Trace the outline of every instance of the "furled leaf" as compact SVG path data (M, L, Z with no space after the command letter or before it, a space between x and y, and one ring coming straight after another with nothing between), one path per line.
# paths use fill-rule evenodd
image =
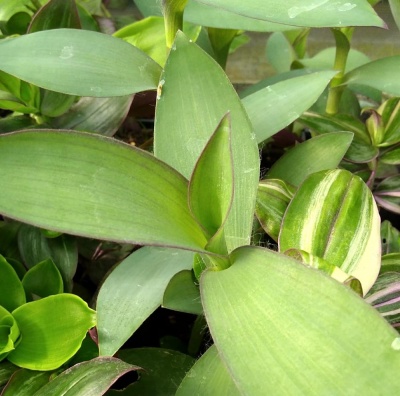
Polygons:
M204 395L225 395L234 396L242 394L238 390L225 365L218 353L217 348L213 345L206 351L187 373L177 391L176 396L180 396L193 395L197 396Z
M116 380L125 374L131 371L135 371L140 368L132 365L112 357L99 357L89 361L78 364L66 370L59 375L35 393L33 396L64 395L70 394L76 396L103 395Z
M119 39L100 33L89 31L73 29L58 29L54 30L37 32L0 42L0 69L14 76L46 89L73 95L103 97L128 95L133 93L156 88L161 69L155 62L141 51Z
M25 294L24 289L20 280L16 272L3 256L0 255L0 291L0 305L6 309L11 312L13 310L26 302Z
M327 392L334 394L346 394L350 390L353 394L396 393L400 384L400 380L397 374L400 368L399 335L369 306L352 291L318 271L306 267L287 257L269 250L255 247L243 247L232 253L233 266L224 271L206 271L202 277L200 286L205 313L214 342L236 385L242 394L257 395L275 394L278 388L281 394L321 395Z
M175 394L178 386L184 376L194 363L194 358L177 351L160 348L136 348L134 349L122 349L118 354L119 358L128 363L138 365L143 369L138 372L139 376L139 380L128 386L123 390L112 390L107 392L107 396L122 396L143 395L162 396Z
M327 133L308 140L291 148L281 157L276 161L266 175L267 178L277 179L281 179L294 186L298 186L311 174L323 170L337 168L346 153L353 139L353 134L348 132L336 132L334 133Z
M154 151L157 157L171 165L188 178L192 172L196 162L210 137L225 114L229 111L231 115L232 141L231 140L234 171L234 180L235 192L231 210L224 227L225 235L229 251L239 246L249 244L259 172L259 160L257 146L250 123L237 95L226 75L216 62L200 49L195 43L191 43L182 33L178 33L161 78L156 110ZM176 100L177 96L181 98L184 91L184 100Z
M16 349L6 357L15 365L33 370L52 370L59 367L73 356L78 350L88 330L96 325L96 313L81 299L77 296L72 294L60 294L44 298L40 300L24 304L11 313L18 324L21 335L21 341Z
M300 3L296 0L288 0L284 2L276 0L266 2L263 0L254 0L246 2L239 0L196 0L196 1L241 15L253 18L257 20L265 20L288 25L310 27L359 26L374 26L385 27L384 23L375 13L372 8L366 1L360 0L353 0L351 3L344 0L304 0Z
M187 204L187 181L178 173L148 153L111 139L100 136L69 131L58 132L34 130L0 136L0 157L2 193L0 199L0 213L48 229L102 239L131 243L164 245L201 250L205 244L205 237L197 224L190 214Z
M173 276L165 290L162 303L163 307L177 311L201 315L203 311L200 298L200 292L198 286L194 282L193 272L190 270L183 270Z
M253 125L256 136L257 142L262 142L294 121L305 111L311 107L322 93L331 79L336 73L332 71L322 71L282 81L262 89L242 99L243 104ZM290 108L287 107L290 102Z
M302 183L286 210L279 237L279 251L284 252L289 249L299 249L326 260L348 274L360 280L365 295L372 286L378 276L380 265L381 242L380 237L380 217L374 200L370 191L363 181L358 177L345 170L330 170L312 174Z
M400 96L400 56L390 56L370 62L351 71L344 76L344 84L359 84L368 86L390 94Z
M171 278L179 271L191 268L193 259L191 252L150 247L145 247L132 254L118 265L106 279L101 288L97 297L98 329L100 355L113 355L153 311L160 306L164 292Z
M20 331L17 323L15 319L10 313L10 312L0 305L0 361L7 357L18 345L20 341Z
M2 392L2 396L30 396L35 395L35 392L39 390L48 383L50 378L51 374L50 372L35 371L25 369L21 369L13 375L7 385Z

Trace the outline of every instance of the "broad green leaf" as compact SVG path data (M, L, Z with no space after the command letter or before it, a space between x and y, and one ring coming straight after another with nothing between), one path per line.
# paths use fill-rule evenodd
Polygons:
M1 272L0 281L0 305L6 309L11 312L13 310L26 302L25 294L24 289L20 280L16 272L3 256L0 255L0 274Z
M337 168L346 153L353 139L353 134L349 132L336 132L334 133L328 133L315 137L295 146L287 151L285 154L276 161L266 175L267 178L277 179L281 179L294 186L298 186L311 174L323 170Z
M275 69L277 73L289 72L291 68L292 63L296 58L296 54L292 46L284 34L280 32L275 32L269 37L267 41L266 52L267 59L269 63Z
M191 270L184 270L179 272L172 277L165 290L163 297L162 306L172 310L200 315L203 313L200 297L200 292L198 286L194 283L195 279Z
M400 1L398 0L389 0L389 3L393 17L399 29L400 29Z
M241 393L254 396L279 393L298 395L348 394L350 389L352 394L380 394L383 389L386 394L396 394L400 384L400 380L397 374L400 368L399 335L369 306L352 291L318 271L308 268L289 258L266 249L251 247L243 247L232 253L233 266L224 271L206 271L201 280L200 286L205 313L214 342L236 385Z
M88 330L96 325L96 313L81 299L77 296L72 294L60 294L44 298L40 300L24 304L12 312L21 333L21 341L16 349L6 357L15 365L33 370L52 370L58 368L73 356L78 350Z
M360 84L369 86L389 94L400 96L400 56L390 56L370 62L351 71L344 76L343 84Z
M219 356L217 348L213 345L205 352L188 372L177 390L176 396L184 396L221 395L232 396L241 395L236 386L220 356Z
M288 0L284 2L278 0L274 0L266 2L263 0L254 0L246 2L239 0L195 0L201 3L212 6L218 9L226 10L241 15L253 18L257 20L263 20L295 26L313 27L358 26L375 26L384 27L385 23L381 20L366 1L360 0L353 0L351 3L344 0L304 0L300 2L297 0Z
M161 71L160 67L144 53L120 39L96 32L73 29L57 29L55 30L38 32L6 40L0 41L0 69L14 76L46 89L73 95L102 97L121 96L155 88Z
M107 136L113 136L127 116L129 110L134 96L130 95L128 96L123 96L104 98L83 97L70 108L68 112L50 121L52 128L59 129L67 129L90 132L96 133Z
M112 357L99 357L86 362L80 363L66 370L36 392L33 396L66 395L80 396L97 395L103 395L116 380L125 374L131 371L135 371L140 368L132 365Z
M258 143L262 142L282 129L294 121L305 111L311 107L322 93L333 76L337 73L333 71L322 71L282 81L269 86L243 98L242 101L251 121L256 135L256 139ZM290 107L288 110L288 103L290 103Z
M139 327L147 317L161 305L164 292L171 278L179 271L191 268L193 259L191 252L150 247L145 247L136 251L123 261L111 272L102 285L97 298L98 323L97 327L98 331L100 355L113 355Z
M138 372L139 376L139 380L128 386L123 390L111 390L107 392L107 396L119 396L146 395L157 396L174 395L180 382L187 372L191 368L195 361L193 358L177 351L160 348L137 348L133 349L124 349L118 352L118 357L128 363L138 365L143 369Z
M34 130L0 136L0 157L2 193L0 199L0 213L46 229L119 242L173 246L197 250L201 250L205 244L205 237L190 213L187 204L187 181L178 173L148 153L130 146L102 136L68 131L59 132Z
M178 33L177 37L168 59L161 79L156 110L154 151L157 157L169 164L188 178L192 172L195 164L211 135L224 115L229 111L231 116L232 139L231 143L233 156L235 193L231 210L224 228L228 251L249 243L259 174L259 160L257 146L250 123L238 97L226 75L216 62L200 49L195 43L191 43L182 33ZM184 94L184 100L176 100Z
M50 258L37 264L28 271L27 272L22 280L23 286L27 294L29 300L36 300L38 296L41 298L53 295L63 293L63 283L61 275L55 264Z
M259 183L255 211L255 213L261 225L268 235L277 242L283 217L289 203L295 192L295 188L278 179L266 179L268 180L263 180Z
M80 29L81 25L75 0L51 0L41 8L33 17L27 32L32 33L40 31L62 28L71 28Z
M191 211L199 223L207 232L211 237L223 226L229 213L232 203L234 191L234 182L231 140L231 127L230 116L228 113L221 121L207 143L196 164L189 182L188 198Z
M400 252L400 232L394 227L392 225L387 219L381 223L381 228L382 250L382 256L390 253L396 253Z
M365 295L372 286L378 276L380 265L381 242L380 237L380 217L374 200L370 191L363 181L358 177L345 170L329 170L311 174L301 185L286 210L279 237L279 249L282 253L291 248L302 250L324 259L350 275L360 280Z
M51 374L50 372L33 371L24 369L21 369L13 375L7 385L3 391L2 396L32 396L45 385L49 382Z

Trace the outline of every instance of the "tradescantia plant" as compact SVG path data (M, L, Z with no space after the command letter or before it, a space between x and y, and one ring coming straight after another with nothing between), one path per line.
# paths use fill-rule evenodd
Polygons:
M1 260L0 299L0 371L4 395L167 394L394 394L399 387L400 339L397 332L382 315L397 321L386 307L394 306L396 282L397 266L394 230L387 226L382 232L392 248L381 258L381 228L378 209L371 190L377 171L381 147L396 146L397 100L390 99L375 110L363 110L373 117L369 122L348 122L337 113L349 96L354 84L365 86L363 92L398 94L399 57L368 63L346 72L351 35L347 26L385 26L368 1L226 1L222 0L164 1L161 10L155 1L134 2L149 18L124 28L113 36L96 31L95 15L106 14L99 1L20 1L11 6L9 2L1 2L0 81L0 107L13 112L2 119L0 139L0 211L2 218L0 252L8 259ZM273 31L272 41L284 39L293 49L289 70L263 82L238 96L223 68L231 46L242 30ZM124 344L161 304L169 309L198 315L195 327L208 327L212 345L196 360L179 352L159 348L125 349ZM72 235L137 247L119 256L95 296L96 315L73 290L78 248ZM110 138L124 118L135 93L150 90L157 92L153 153ZM259 146L288 125L295 133L305 124L315 136L287 151L268 171L260 183ZM305 55L305 28L332 27L336 39L335 60L329 69L313 71ZM271 240L277 243L276 250L255 245L254 213ZM138 371L139 379L121 392L109 389L113 382L128 371ZM373 164L366 184L343 159ZM96 332L90 331L97 346L88 338L80 346L87 330L96 324ZM398 17L399 3L391 0L392 11ZM352 127L358 123L374 137ZM25 22L29 33L19 35ZM163 10L164 19L152 13Z

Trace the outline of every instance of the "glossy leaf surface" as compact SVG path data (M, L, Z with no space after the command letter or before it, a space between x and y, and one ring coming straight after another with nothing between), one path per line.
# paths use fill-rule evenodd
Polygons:
M177 37L166 64L165 69L160 81L159 93L156 110L155 131L155 155L172 166L184 175L189 178L200 155L210 137L225 114L229 111L231 115L232 147L235 192L232 207L224 228L228 250L249 243L259 174L259 161L257 145L250 123L237 95L226 75L219 65L195 44L190 42L182 33L178 33Z
M277 179L281 179L294 186L298 186L311 174L323 170L336 168L346 153L353 139L353 134L348 132L337 132L324 134L308 140L291 148L281 157L276 161L266 175L267 178Z
M302 183L288 207L284 217L279 238L279 249L282 253L291 248L302 250L324 259L349 274L360 280L365 295L371 287L379 274L381 249L380 232L380 218L375 202L369 189L361 179L344 170L330 170L312 174Z
M21 369L13 375L7 385L2 392L2 396L30 396L35 395L35 392L41 389L45 385L49 382L50 377L51 373L47 372L35 371L25 369Z
M76 295L68 294L60 294L53 296L47 297L40 300L24 304L12 312L21 333L21 341L16 349L6 357L16 365L33 370L51 370L59 367L73 356L78 350L88 330L96 325L96 313L88 307L86 303Z
M0 200L0 212L4 214L47 229L96 238L130 243L178 246L193 249L201 249L205 244L205 239L199 227L190 214L187 204L187 181L178 173L148 153L105 137L75 132L35 131L4 135L0 136L0 162L3 172L0 177L3 190Z
M201 280L201 294L207 320L215 344L241 393L255 396L276 393L277 386L281 394L324 394L328 389L331 394L346 394L350 388L354 394L379 393L383 388L386 393L396 393L400 383L397 373L400 368L399 334L393 329L367 304L349 289L318 271L308 268L289 258L266 249L251 247L243 247L232 253L233 266L224 271L206 271Z
M70 394L76 396L103 395L118 378L130 371L139 369L139 367L126 363L118 359L110 357L100 357L76 365L66 370L34 394L34 396L63 395Z
M294 121L305 111L311 107L322 93L335 73L332 71L323 71L302 76L278 82L243 98L242 101L252 123L258 143L262 142ZM290 103L290 107L288 110L288 103Z
M1 289L0 298L0 305L6 309L10 312L26 302L25 294L24 289L20 280L17 274L13 268L6 260L3 256L0 255L0 291Z
M133 93L156 88L161 69L155 62L141 51L119 39L103 34L84 30L70 29L58 29L54 30L38 32L0 42L0 70L7 72L23 80L47 89L72 95L104 97L129 95Z
M98 328L100 355L113 355L152 312L161 305L164 292L171 278L179 271L191 268L193 259L191 252L150 247L145 247L132 254L118 265L106 279L101 288L97 298Z
M196 1L238 14L257 19L265 20L294 26L315 27L356 26L385 26L383 21L377 16L371 7L366 1L360 0L354 0L350 3L343 0L338 1L334 0L304 0L300 2L296 0L290 0L283 2L276 0L266 2L263 0L254 0L246 2L238 0L196 0Z

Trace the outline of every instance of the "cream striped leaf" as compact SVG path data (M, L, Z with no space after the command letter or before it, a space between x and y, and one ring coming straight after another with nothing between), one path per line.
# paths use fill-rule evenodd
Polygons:
M371 193L363 181L358 177L345 170L330 170L315 173L309 176L299 188L288 207L284 217L279 238L279 249L283 252L289 249L299 249L321 258L338 267L348 274L360 280L364 294L371 288L379 273L381 248L380 239L380 220L377 208Z

